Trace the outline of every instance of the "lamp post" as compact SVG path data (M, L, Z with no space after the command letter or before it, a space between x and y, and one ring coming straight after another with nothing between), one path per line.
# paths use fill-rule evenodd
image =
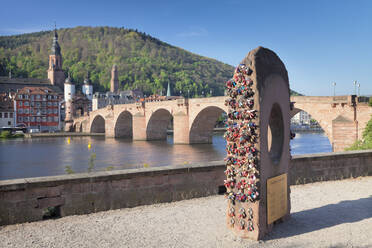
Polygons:
M334 82L332 83L334 90L334 95L335 97L335 92L336 82Z
M360 84L359 83L357 84L358 90L358 96L360 96Z
M354 86L354 95L358 94L357 93L357 87L356 89L357 85L357 81L356 80L353 82Z
M188 94L188 99L190 96L190 90L189 89L187 90Z
M202 97L204 97L204 91L202 91Z
M212 98L212 89L210 89L210 95Z

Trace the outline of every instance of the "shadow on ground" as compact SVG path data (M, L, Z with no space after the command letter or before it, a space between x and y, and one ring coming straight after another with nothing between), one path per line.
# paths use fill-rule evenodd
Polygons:
M272 233L266 236L265 240L277 239L282 238L290 237L311 232L345 223L351 223L360 221L365 219L372 218L372 196L350 201L342 201L336 204L331 204L321 207L302 211L291 214L291 218L286 222L275 225ZM333 248L340 247L336 245Z

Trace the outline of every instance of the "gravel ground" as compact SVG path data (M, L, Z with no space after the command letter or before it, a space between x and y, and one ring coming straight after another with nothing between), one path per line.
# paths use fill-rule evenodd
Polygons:
M45 248L56 247L153 247L283 247L287 248L292 247L372 247L372 177L364 177L355 179L308 184L291 187L292 210L290 220L274 227L273 232L263 241L259 242L235 238L225 225L225 214L226 202L223 196L215 196L184 201L103 212L87 215L65 217L60 219L0 227L0 247L40 247Z

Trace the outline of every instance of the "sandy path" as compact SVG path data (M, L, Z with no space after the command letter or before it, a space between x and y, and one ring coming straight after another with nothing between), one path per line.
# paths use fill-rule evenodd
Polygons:
M265 241L258 242L236 238L225 228L225 211L226 203L223 196L215 196L184 201L103 212L88 215L64 217L60 219L0 227L0 247L80 247L194 247L331 247L372 247L372 176L363 178L292 186L292 217L288 222L277 225Z

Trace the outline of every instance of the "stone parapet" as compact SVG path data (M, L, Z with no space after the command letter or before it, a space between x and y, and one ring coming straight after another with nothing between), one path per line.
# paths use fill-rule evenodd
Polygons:
M100 211L158 203L169 202L223 193L224 188L223 184L225 165L223 161L217 161L191 165L173 166L122 170L32 178L28 178L0 181L0 225L4 225L42 220L52 209L57 216L65 216L79 214L86 214ZM366 151L329 153L325 154L294 156L291 162L289 177L291 184L297 184L372 175L372 150Z

